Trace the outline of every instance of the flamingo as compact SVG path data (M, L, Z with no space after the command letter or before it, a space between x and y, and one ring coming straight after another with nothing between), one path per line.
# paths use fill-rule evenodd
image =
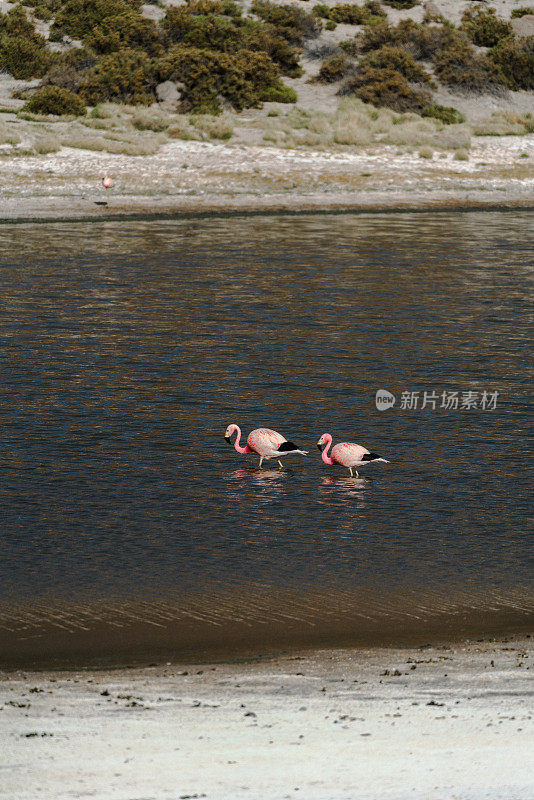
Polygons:
M288 441L279 433L273 430L266 428L259 428L251 431L247 439L247 445L244 447L240 446L241 429L235 424L231 424L226 428L225 438L228 443L232 444L231 438L233 433L237 433L233 446L238 453L243 454L254 452L260 456L259 467L261 467L263 460L267 460L273 458L277 459L280 467L284 467L279 457L292 453L299 453L303 455L307 455L307 451L300 450L294 443Z
M346 442L339 443L332 448L330 456L327 454L332 442L332 437L329 433L324 433L317 443L319 450L322 450L322 459L324 463L329 465L338 464L349 469L351 476L353 476L353 468L377 461L389 463L386 459L382 458L376 454L357 444ZM355 469L356 477L359 477L359 473ZM327 446L322 449L325 444Z
M102 179L102 186L106 189L112 189L115 184L115 183L112 178L108 176L107 171Z

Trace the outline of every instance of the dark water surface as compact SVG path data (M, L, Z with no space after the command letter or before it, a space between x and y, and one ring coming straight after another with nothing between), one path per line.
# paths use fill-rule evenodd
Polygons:
M534 243L534 213L457 213L189 219L178 221L3 226L0 245L2 304L0 311L1 414L0 663L101 662L355 642L398 642L526 628L532 620L532 540L529 474L533 443L528 437L531 353L529 339ZM287 460L288 470L258 469L256 457L238 455L222 438L229 422L239 423L245 436L253 427L271 426L310 452ZM323 432L367 446L392 462L368 467L359 480L322 463L315 443ZM479 392L477 409L441 409L442 392ZM376 390L387 389L398 397L395 407L381 413L375 406ZM419 392L419 409L402 410L399 406L402 392ZM497 408L479 408L482 391L498 392ZM437 393L436 409L420 408L424 391Z

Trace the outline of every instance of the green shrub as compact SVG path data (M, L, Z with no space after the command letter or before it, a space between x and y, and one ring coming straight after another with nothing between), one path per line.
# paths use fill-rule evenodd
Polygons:
M296 90L280 82L278 84L270 86L261 94L261 100L265 102L296 103L298 99L298 96Z
M319 73L315 81L319 83L327 84L335 82L343 78L346 74L350 62L345 53L339 53L331 56L323 61L320 68Z
M517 39L508 39L502 42L490 51L489 57L499 70L507 86L513 89L519 89L530 90L534 89L534 35Z
M409 9L419 4L419 0L383 0L384 3L396 9L402 10L403 9Z
M441 48L447 33L446 29L438 26L421 25L409 19L400 21L397 26L391 27L385 22L366 28L364 32L355 39L353 46L356 50L363 53L376 50L386 45L391 45L405 49L417 60L427 60L432 58Z
M43 115L49 115L61 116L65 115L78 116L84 116L86 112L85 104L80 97L69 90L54 86L44 86L36 91L26 103L22 110L31 113Z
M513 29L510 23L502 19L497 16L494 8L486 8L477 5L473 8L467 8L462 15L462 21L460 27L474 44L481 47L493 47L502 40L507 38L513 36Z
M10 72L15 79L26 79L42 77L50 68L57 59L56 55L44 47L44 38L42 43L38 40L19 35L0 35L0 70L4 69Z
M274 26L281 35L291 44L301 46L305 40L316 38L321 31L321 25L314 14L306 12L295 4L282 6L268 0L253 0L251 11L266 22Z
M58 13L50 31L57 36L67 35L73 38L82 40L103 22L107 18L112 18L132 10L138 10L141 4L139 0L67 0Z
M336 29L337 25L337 23L332 20L327 20L327 21L325 25L325 30L332 31Z
M456 109L451 107L436 104L426 106L421 113L422 117L427 117L437 119L447 125L465 123L465 116Z
M260 106L268 87L279 87L279 74L275 64L265 53L242 50L233 55L181 45L172 49L165 58L160 61L158 68L160 80L170 80L182 82L185 86L184 101L190 110L217 113L220 109L220 96L226 99L238 110L248 107Z
M84 38L85 45L100 54L108 54L124 48L141 49L150 55L157 56L162 55L163 49L160 34L156 25L152 20L143 17L132 9L129 9L125 12L112 17L107 17L89 33Z
M231 0L187 0L187 9L191 15L211 15L228 16L236 18L240 18L242 14L241 7Z
M376 23L386 16L379 3L372 0L368 0L363 6L352 4L337 4L331 7L325 4L318 4L313 7L312 12L317 17L338 23L357 25L370 24Z
M520 7L522 8L512 10L511 14L511 18L520 18L527 15L534 15L534 7Z
M276 28L251 20L247 20L243 27L243 49L254 51L265 52L279 68L282 75L290 77L299 77L302 73L299 60L300 53L298 48L279 35Z
M340 93L354 95L364 102L377 106L384 106L400 112L421 110L428 103L430 96L426 90L413 89L404 75L392 69L362 66L356 75L350 77L342 88Z
M99 62L90 70L80 85L80 94L87 104L94 106L101 102L108 101L113 101L135 105L151 103L155 99L156 71L153 63L144 52L129 49L125 49L118 52L103 56Z
M33 23L27 17L21 6L15 6L9 10L6 14L0 14L0 36L24 37L38 41L43 40L36 32Z
M181 6L169 8L163 21L163 29L170 42L212 51L214 50L228 53L232 55L239 50L263 51L279 66L282 73L292 77L297 77L302 73L299 64L299 50L282 36L277 28L271 25L249 19L241 21L220 16L192 16L188 7Z
M379 49L368 54L360 60L360 66L367 65L371 67L395 70L401 74L410 81L424 83L429 83L431 79L429 74L419 65L415 61L408 51L402 48L389 45L385 45Z
M460 34L453 31L449 33L443 48L434 61L435 74L441 82L466 93L471 92L477 93L494 91L503 85L503 79L498 68L485 54L476 54L470 43Z

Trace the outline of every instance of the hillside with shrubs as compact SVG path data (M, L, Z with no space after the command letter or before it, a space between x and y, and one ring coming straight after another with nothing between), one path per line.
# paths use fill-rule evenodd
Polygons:
M0 15L0 69L3 75L28 84L18 84L13 96L20 101L19 117L31 122L58 117L79 123L88 114L94 128L107 129L120 119L139 130L182 138L230 138L244 111L264 108L263 140L266 144L355 145L379 139L387 133L371 123L388 118L390 125L420 120L424 130L442 134L445 126L462 126L466 116L454 106L438 102L441 93L461 99L483 95L495 98L494 125L482 133L534 132L534 115L527 102L523 113L498 112L499 103L514 93L531 93L534 89L534 25L534 8L514 3L507 19L486 3L466 2L456 22L441 14L438 5L428 1L423 7L415 0L366 0L362 3L274 2L267 0L240 3L233 0L187 0L181 4L143 3L137 0L23 0ZM336 98L337 109L300 108L301 95L313 90L315 98ZM352 134L343 135L342 124L352 108ZM367 120L359 134L354 132L355 116ZM282 110L296 106L295 114Z

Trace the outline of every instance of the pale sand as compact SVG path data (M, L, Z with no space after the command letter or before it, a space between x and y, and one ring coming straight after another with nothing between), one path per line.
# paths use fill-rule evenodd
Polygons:
M534 207L534 135L502 137L480 137L476 139L467 161L454 161L451 153L434 155L432 159L419 158L416 154L400 153L396 147L383 145L368 151L311 151L176 141L164 146L154 156L132 157L64 148L55 155L0 160L0 221L109 218L115 216L188 213L305 210L483 207ZM106 169L115 180L115 187L106 194L99 184Z
M219 800L302 798L309 800L397 800L408 798L439 800L527 800L534 797L531 648L530 639L514 638L413 649L313 651L240 664L158 666L102 672L14 673L0 675L1 800L63 800L86 797L102 800L175 800L186 797Z

